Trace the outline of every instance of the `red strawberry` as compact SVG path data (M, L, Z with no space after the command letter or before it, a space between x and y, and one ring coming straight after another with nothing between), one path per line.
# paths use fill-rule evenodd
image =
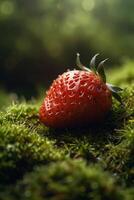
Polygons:
M103 65L106 60L102 61L96 68L95 62L97 54L93 57L90 63L90 70L82 65L79 58L79 54L77 54L77 64L82 70L74 70L66 72L59 76L52 84L46 95L45 99L40 109L39 113L40 119L46 126L62 128L64 127L81 126L102 121L112 106L112 94L117 100L121 102L121 99L118 93L121 89L112 85L106 83L106 77L104 71Z

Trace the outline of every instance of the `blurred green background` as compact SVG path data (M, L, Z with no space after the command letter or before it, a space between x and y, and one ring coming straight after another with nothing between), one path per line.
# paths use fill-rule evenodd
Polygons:
M87 65L94 54L99 52L101 55L101 59L108 57L110 58L108 65L109 70L117 68L125 64L129 70L133 70L134 64L134 0L0 0L0 92L0 106L4 104L8 99L14 98L16 92L20 96L24 96L29 99L33 96L37 96L40 90L39 88L47 88L51 82L59 73L63 73L67 68L71 69L75 67L75 60L76 52L80 52L83 63ZM8 93L14 93L9 97ZM131 75L133 80L132 72Z

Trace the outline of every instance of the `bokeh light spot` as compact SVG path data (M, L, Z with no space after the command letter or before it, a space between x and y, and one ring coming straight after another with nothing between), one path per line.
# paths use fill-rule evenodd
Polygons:
M14 11L14 6L13 2L8 1L4 1L1 5L0 8L0 12L4 15L11 15Z
M83 0L82 2L82 6L85 11L90 11L94 8L95 4L94 0Z

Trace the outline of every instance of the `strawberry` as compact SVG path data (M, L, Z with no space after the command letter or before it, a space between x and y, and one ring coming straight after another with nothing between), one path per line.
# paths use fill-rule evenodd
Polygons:
M39 113L40 121L47 126L57 128L70 127L87 125L92 123L101 122L112 107L112 95L121 103L121 99L118 93L122 90L117 87L110 84L106 83L106 77L104 71L103 64L107 59L103 61L96 67L95 63L97 54L93 57L90 63L90 69L81 64L79 57L79 54L77 54L77 65L82 70L76 70L68 71L59 76L52 84L50 88L47 92L44 101L41 106Z

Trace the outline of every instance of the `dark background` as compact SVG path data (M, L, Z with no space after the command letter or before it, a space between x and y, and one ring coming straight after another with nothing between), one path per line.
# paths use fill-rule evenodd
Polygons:
M38 95L39 87L47 88L50 83L59 73L63 73L68 68L75 68L75 62L76 52L81 53L81 59L84 64L88 64L91 58L94 54L99 52L101 55L100 59L107 57L111 58L108 64L110 68L120 65L128 59L134 60L134 0L0 0L0 88L1 88L9 92L14 92L27 98Z

